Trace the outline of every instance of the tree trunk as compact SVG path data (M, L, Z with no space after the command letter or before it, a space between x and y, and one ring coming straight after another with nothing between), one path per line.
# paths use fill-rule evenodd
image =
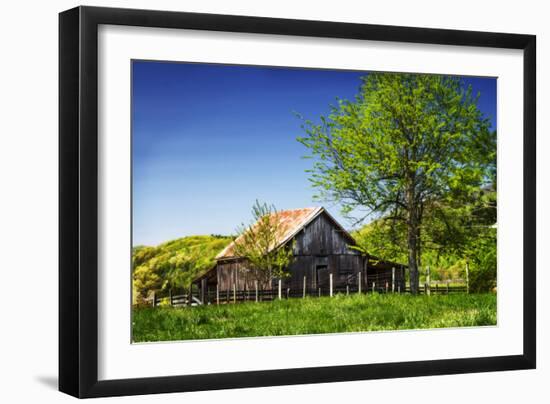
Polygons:
M407 235L408 257L408 262L410 278L410 285L411 293L414 295L418 294L419 288L418 256L419 254L419 223L420 219L419 215L419 211L416 205L414 191L409 189L407 196L409 215L407 223Z
M417 262L417 252L416 254L417 246L416 231L411 232L409 224L408 239L408 262L410 277L410 285L411 293L415 295L418 294L419 284L419 276Z

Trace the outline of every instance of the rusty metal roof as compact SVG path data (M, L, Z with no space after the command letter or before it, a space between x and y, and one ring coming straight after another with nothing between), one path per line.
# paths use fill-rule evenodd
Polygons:
M311 207L307 208L280 211L273 214L278 216L281 231L273 248L277 248L283 245L296 235L299 231L322 212L325 211L323 207ZM242 236L239 236L235 241L230 244L216 256L217 260L223 259L236 258L233 254L233 248L236 241L237 243Z

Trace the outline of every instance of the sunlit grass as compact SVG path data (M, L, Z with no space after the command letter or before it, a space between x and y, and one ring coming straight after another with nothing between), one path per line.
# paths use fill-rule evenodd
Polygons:
M413 329L496 325L496 294L462 294L419 296L392 294L376 294L340 296L331 297L311 297L259 303L251 302L246 303L174 308L170 307L142 308L133 310L133 342L270 336Z

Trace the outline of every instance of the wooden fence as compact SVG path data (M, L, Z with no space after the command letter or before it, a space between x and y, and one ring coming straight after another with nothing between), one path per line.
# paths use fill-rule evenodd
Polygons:
M342 286L333 286L331 275L328 287L310 288L306 287L307 283L305 278L301 287L284 287L280 279L276 289L259 289L237 290L235 286L229 290L209 289L203 292L192 288L188 291L169 292L156 292L145 301L154 307L164 305L175 306L192 306L206 304L228 304L242 302L252 302L271 301L279 299L332 296L339 294L347 295L361 293L410 293L410 285L406 284L403 291L394 279L379 279L373 280L366 285L359 279L355 282ZM419 293L428 295L462 293L468 293L467 283L460 279L459 280L433 281L420 285Z

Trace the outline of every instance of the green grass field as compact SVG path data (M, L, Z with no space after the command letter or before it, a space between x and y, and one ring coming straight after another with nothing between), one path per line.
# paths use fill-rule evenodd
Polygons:
M465 294L425 296L367 294L369 295L357 295L284 300L258 303L253 302L237 304L174 308L170 307L145 308L133 309L133 342L268 336L294 335L370 331L496 325L496 294Z

